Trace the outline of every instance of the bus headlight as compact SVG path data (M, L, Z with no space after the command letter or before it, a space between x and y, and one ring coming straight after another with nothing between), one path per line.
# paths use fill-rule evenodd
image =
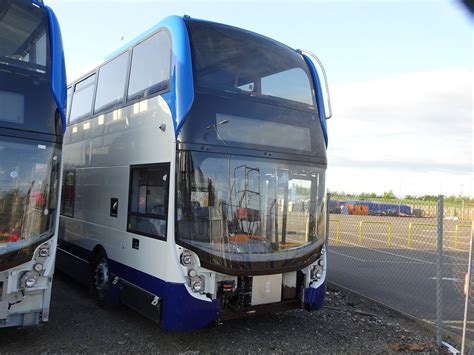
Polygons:
M187 266L191 264L192 264L193 260L192 254L188 251L187 252L186 250L182 252L180 258L181 263L183 266Z
M317 280L321 278L322 274L322 267L318 265L314 265L311 269L310 278L313 280Z
M26 287L30 288L34 286L36 282L36 278L32 277L28 277L25 282Z
M36 264L35 264L33 268L34 268L34 270L38 272L38 273L42 271L43 269L43 264L39 263L38 263Z
M49 254L49 249L47 248L43 248L39 249L39 256L42 257L47 257Z
M191 278L190 282L192 291L196 293L203 292L205 287L204 278L200 276L195 276Z

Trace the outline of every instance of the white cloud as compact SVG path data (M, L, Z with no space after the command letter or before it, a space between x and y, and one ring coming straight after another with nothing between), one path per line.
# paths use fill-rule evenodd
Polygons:
M339 169L350 169L343 172L349 175L344 187L344 180L340 180L339 174L328 180L328 186L332 189L359 192L392 189L400 194L420 194L431 193L458 194L462 188L464 193L472 194L472 168L473 156L472 87L473 77L472 72L456 70L447 70L438 72L412 73L373 81L332 87L332 97L334 118L328 121L330 139L328 152L330 168L333 172Z

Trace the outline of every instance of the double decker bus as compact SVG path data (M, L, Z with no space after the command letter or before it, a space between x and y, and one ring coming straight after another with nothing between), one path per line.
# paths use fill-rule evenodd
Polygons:
M66 82L63 50L58 22L52 10L37 0L0 0L0 327L35 325L48 320L57 235L62 140L65 127Z
M203 327L216 321L263 312L301 307L314 310L322 307L326 286L326 250L325 178L327 137L326 120L329 100L322 88L315 62L307 52L297 51L269 38L235 27L184 17L171 16L165 19L145 34L109 57L106 61L70 84L71 104L64 144L64 174L57 265L74 277L90 284L99 304L105 306L123 303L160 322L164 330L187 330Z

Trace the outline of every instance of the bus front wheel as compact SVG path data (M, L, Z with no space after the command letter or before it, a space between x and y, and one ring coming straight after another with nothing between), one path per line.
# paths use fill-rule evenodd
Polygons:
M102 307L108 307L112 306L112 283L109 265L105 252L101 251L94 258L92 264L92 288L93 292L98 304Z

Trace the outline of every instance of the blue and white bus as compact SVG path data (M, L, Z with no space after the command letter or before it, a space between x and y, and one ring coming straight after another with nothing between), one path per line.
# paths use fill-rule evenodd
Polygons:
M298 307L316 309L322 306L326 288L325 215L326 127L326 96L311 56L263 36L230 26L184 17L171 16L165 19L145 34L109 57L106 61L70 84L71 104L64 144L64 174L57 265L71 275L90 284L99 303L106 306L121 302L160 322L165 330L190 330L229 318Z
M64 59L61 36L57 20L52 10L39 1L23 0L0 0L0 327L35 325L48 320L57 237L62 141L65 127L66 83Z

